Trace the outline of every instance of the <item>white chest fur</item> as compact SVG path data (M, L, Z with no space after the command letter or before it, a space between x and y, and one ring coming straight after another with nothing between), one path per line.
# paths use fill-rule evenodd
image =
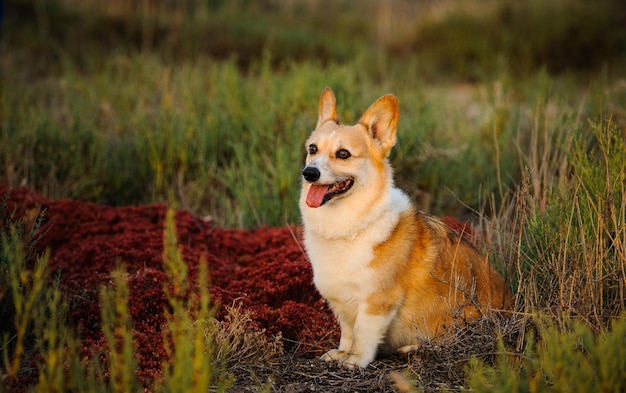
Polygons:
M323 210L303 214L305 227L305 234L304 239L307 252L313 268L315 285L323 296L327 299L333 299L342 303L361 303L372 293L376 290L376 274L369 266L374 257L374 247L388 239L399 220L401 213L411 207L408 197L400 190L391 187L390 197L383 204L373 208L369 216L356 222L349 217L349 211L343 216L339 214L332 215L330 221L337 225L333 228L336 232L338 226L345 227L345 237L328 236L329 232L319 216L325 215ZM359 230L350 230L351 225ZM318 217L309 217L317 213Z
M374 257L372 245L362 239L348 240L325 240L314 235L307 237L306 245L313 269L315 285L323 296L328 299L335 299L343 303L359 303L367 298L373 289L370 283L372 279L372 271L368 266Z

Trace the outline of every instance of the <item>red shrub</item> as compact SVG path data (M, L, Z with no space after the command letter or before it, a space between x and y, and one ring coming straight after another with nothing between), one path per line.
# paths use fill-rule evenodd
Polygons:
M100 324L99 287L111 284L110 272L118 266L124 266L129 274L128 283L130 290L129 308L135 331L134 336L139 364L138 376L146 386L161 373L161 366L166 356L162 343L162 331L166 326L164 311L168 304L164 289L168 281L162 265L164 220L167 208L162 205L115 208L68 200L49 200L28 189L10 190L9 211L15 211L17 217L32 222L38 211L45 211L38 246L39 251L49 248L51 252L49 267L61 280L61 286L72 306L71 319L78 328L83 340L82 356L89 357L106 346ZM179 244L188 267L191 283L197 280L200 260L206 261L210 274L210 290L214 302L219 305L217 318L225 316L225 306L241 303L244 309L252 311L253 324L263 329L270 335L281 334L287 343L302 343L294 347L311 354L320 352L314 345L322 340L337 339L338 329L332 316L313 286L311 269L299 242L300 232L299 228L263 228L251 231L218 229L184 211L178 211L175 216ZM0 186L0 195L5 195L7 188Z

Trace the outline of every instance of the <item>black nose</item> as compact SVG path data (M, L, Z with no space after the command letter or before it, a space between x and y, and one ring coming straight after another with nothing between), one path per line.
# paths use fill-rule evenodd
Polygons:
M303 171L302 170L302 174L305 180L309 182L313 182L317 181L320 177L320 170L314 167L305 167Z

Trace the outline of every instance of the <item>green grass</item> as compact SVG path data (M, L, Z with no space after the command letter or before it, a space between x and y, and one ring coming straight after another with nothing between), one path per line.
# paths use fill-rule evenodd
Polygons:
M472 390L483 392L587 392L591 391L610 392L620 392L626 388L626 364L624 358L624 348L626 348L626 317L623 315L612 323L610 330L602 335L596 335L586 324L579 322L571 322L564 328L556 326L550 318L545 316L537 318L539 326L538 331L541 338L537 339L529 335L523 355L509 352L505 347L501 346L496 368L492 367L474 359L468 363L469 385Z
M592 86L582 95L576 82L547 80L541 73L519 85L506 76L480 86L428 86L417 76L402 78L390 73L384 84L367 79L363 58L323 68L310 63L291 63L279 70L272 69L269 57L243 73L234 62L215 62L203 59L175 67L152 55L114 56L106 60L101 68L80 72L71 68L60 78L24 85L24 81L7 79L2 93L0 158L5 169L0 178L14 187L23 183L55 198L66 197L114 205L142 204L157 201L173 201L197 214L212 216L218 225L244 227L298 223L297 202L305 139L315 125L318 98L322 88L328 84L337 92L340 115L344 122L355 122L371 102L388 91L397 94L402 105L397 145L391 156L399 185L417 199L421 207L439 214L457 214L464 204L477 208L480 191L499 194L519 182L526 148L523 144L534 126L551 127L545 131L556 134L583 127L585 119L618 102L602 101L607 85ZM593 108L589 97L605 103Z
M199 215L211 216L218 225L244 227L291 224L299 221L296 205L303 142L315 123L318 96L325 85L335 89L343 122L354 122L378 95L394 92L401 102L399 143L392 155L399 185L418 201L420 207L438 214L461 214L464 205L479 209L481 195L492 194L500 198L520 181L526 156L525 145L534 127L548 127L549 139L584 126L586 122L623 105L624 94L610 95L620 63L604 56L604 71L572 75L577 65L558 76L549 75L550 64L532 58L522 71L512 65L495 69L487 63L475 65L483 73L470 75L460 69L447 70L446 63L462 64L467 56L454 42L486 42L491 46L473 56L485 61L519 51L516 41L490 42L481 34L468 41L467 23L503 30L503 36L519 36L523 26L503 26L504 14L518 22L530 15L533 24L545 25L539 4L532 2L527 8L494 1L481 15L469 5L444 13L445 17L422 17L417 24L397 23L388 39L381 40L387 9L375 3L364 2L362 11L376 16L376 23L362 25L348 3L333 5L333 13L304 1L291 7L279 7L191 2L186 7L159 6L151 10L115 2L106 7L86 2L80 7L63 6L64 2L53 2L42 8L18 1L9 9L32 22L15 26L9 18L3 39L11 49L3 53L0 117L0 180L13 186L28 185L51 197L66 197L113 205L173 201ZM546 31L543 41L559 41L563 30L581 29L581 4L565 2L548 8L560 24ZM394 43L413 29L419 39L412 53L395 54ZM603 1L586 24L609 29L596 19L619 6ZM608 39L611 49L622 44L624 29L615 29ZM444 56L418 43L435 39L434 47L448 49ZM222 45L231 51L223 54L196 45ZM534 30L526 45L536 49L540 32ZM410 12L407 3L394 12ZM439 72L434 78L431 72L434 63ZM568 10L558 19L555 10ZM320 56L317 45L329 50ZM85 39L73 40L78 30ZM348 55L337 54L347 45ZM457 83L466 80L481 82L477 84ZM300 22L302 11L310 16ZM115 27L105 36L106 26Z
M626 256L626 154L626 143L622 133L610 120L599 124L592 123L590 134L582 133L577 136L566 153L570 165L567 182L549 191L545 211L530 215L522 248L525 257L520 263L521 276L526 280L525 297L533 307L548 311L555 320L561 320L560 313L564 310L569 314L582 319L600 331L624 309L626 293L626 275L624 271Z
M610 63L626 46L626 35L622 25L621 16L625 10L624 4L618 1L603 0L592 3L580 1L551 1L531 0L520 2L506 1L458 2L440 17L425 18L391 42L392 52L403 53L418 51L424 54L425 60L433 74L447 72L455 76L478 80L503 71L528 76L539 66L545 66L550 72L557 73L570 70L587 70Z
M415 26L434 33L414 33L423 40L439 36L436 47L449 49L444 56L419 45L413 54L395 55L391 37L382 46L379 28L384 25L386 8L366 1L362 11L377 15L376 23L363 27L347 3L334 5L334 14L305 2L292 7L225 5L190 2L187 7L157 6L153 11L113 2L108 7L88 2L74 9L56 1L40 9L27 2L16 2L12 11L33 18L30 24L12 25L8 19L4 41L13 49L3 54L0 117L0 180L13 186L28 185L53 198L67 197L118 206L171 200L201 216L211 216L219 226L248 227L299 223L296 201L303 155L302 143L315 124L318 97L324 86L331 86L337 95L341 120L350 124L380 95L391 92L397 95L402 105L398 145L392 154L398 185L411 194L421 208L440 214L461 214L465 205L479 209L481 195L492 194L500 198L520 181L526 154L526 140L535 127L547 127L548 139L585 126L585 122L623 104L624 97L605 94L613 86L616 61L590 83L587 78L597 73L549 75L535 59L521 71L505 65L497 70L486 64L477 65L484 74L471 76L460 70L446 71L447 55L457 65L466 55L449 43L468 35L459 19L496 29L507 11L516 22L518 14L539 18L538 4L532 3L527 8L496 2L485 9L483 22L470 7L461 7L443 17L422 18ZM501 53L519 53L514 43L499 42L474 56L487 61ZM193 46L207 33L206 45L225 45L232 59ZM579 15L582 4L551 6ZM394 38L399 39L413 25L399 22ZM612 48L622 42L622 29L611 35ZM578 28L580 19L567 17L561 24ZM431 62L438 64L440 77L432 83ZM503 31L516 36L522 27L514 24ZM595 13L608 13L613 3L606 2ZM345 46L351 47L348 55L333 54ZM70 39L79 30L85 39L78 41ZM561 36L548 29L545 40ZM319 55L316 45L329 49L330 53ZM297 15L309 11L309 17L300 23ZM116 26L106 39L105 26ZM458 84L468 78L481 84ZM29 58L47 66L40 69ZM595 18L586 22L601 27ZM320 38L333 32L335 39ZM445 29L446 35L437 34L437 28ZM547 24L542 18L531 23ZM485 41L479 34L473 42Z
M505 337L509 345L500 344L495 361L471 360L466 374L469 387L478 391L502 392L507 391L538 392L583 391L595 390L610 392L623 391L625 378L623 360L626 299L626 143L623 129L618 128L611 118L598 122L590 122L555 141L534 135L523 181L517 191L487 226L487 232L491 231L494 261L503 265L517 292L517 310L523 320L532 319L536 324L535 329L520 328L516 335Z

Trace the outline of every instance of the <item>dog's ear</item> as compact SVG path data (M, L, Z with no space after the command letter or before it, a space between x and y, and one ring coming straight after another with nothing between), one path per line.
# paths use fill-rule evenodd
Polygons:
M318 122L316 128L318 127L327 121L331 120L337 122L339 121L336 110L336 100L334 94L330 88L326 87L323 92L321 96L318 111Z
M359 121L359 123L365 126L372 137L379 142L385 154L386 155L396 142L396 130L399 117L398 101L394 95L385 95L377 100L368 108Z

